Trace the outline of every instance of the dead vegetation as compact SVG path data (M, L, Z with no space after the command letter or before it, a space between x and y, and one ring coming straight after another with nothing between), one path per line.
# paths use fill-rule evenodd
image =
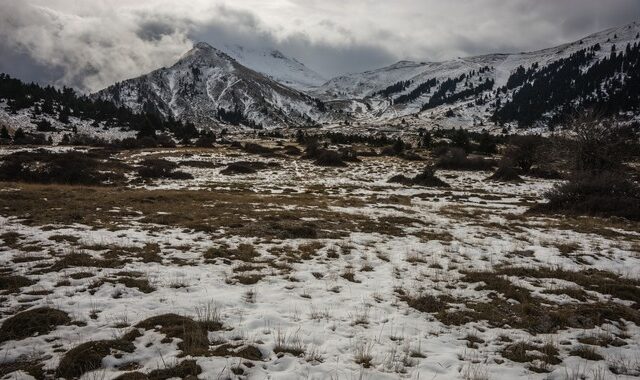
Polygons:
M4 321L0 327L0 342L11 340L21 340L27 338L36 334L40 335L47 334L54 330L59 326L71 324L71 320L67 313L56 309L46 307L42 307L21 312L14 315Z
M546 194L549 201L535 206L531 209L532 213L579 215L607 217L615 216L635 221L640 221L640 187L635 183L627 179L625 174L619 173L594 174L581 174L572 180L559 186Z
M185 360L174 365L165 365L165 368L161 368L153 370L147 374L140 372L127 372L115 378L114 380L164 380L176 378L185 379L197 379L197 376L202 373L202 368L197 364L195 360Z
M388 182L391 183L397 183L409 186L441 187L451 187L447 183L443 181L439 178L435 176L435 169L427 167L419 174L411 178L407 177L403 175L397 175L392 177Z
M182 352L183 356L190 355L194 356L207 355L209 350L209 341L207 331L214 331L219 330L223 327L221 323L213 320L203 321L195 321L191 318L174 314L165 314L145 319L134 326L140 328L147 330L156 330L164 335L168 338L177 338L182 340L178 343L178 347Z
M527 368L532 371L540 373L551 372L549 366L559 364L563 361L558 357L559 352L556 346L551 343L547 343L542 345L534 344L529 342L521 341L509 345L501 351L501 355L505 358L518 363L528 363Z
M177 163L163 159L146 159L139 163L139 167L137 171L138 175L141 179L179 179L177 180L194 179L191 174L177 170L179 166Z
M14 293L18 291L23 287L29 286L35 283L35 282L26 277L17 275L0 275L0 290L3 293Z
M350 231L365 232L382 232L393 235L404 235L403 225L396 220L376 220L364 215L347 214L329 209L329 205L355 207L363 204L362 200L335 196L320 196L310 193L267 196L250 191L187 191L124 189L29 185L21 185L21 190L10 197L0 197L0 203L5 215L12 215L22 219L25 224L38 225L79 223L111 229L125 228L127 219L134 218L139 222L186 228L198 231L216 233L222 229L240 236L255 236L264 238L287 239L304 238L308 239L338 237L344 236ZM305 210L313 210L316 221L304 221L300 219ZM45 208L40 201L45 197L49 199ZM246 207L247 203L265 207ZM109 212L117 207L121 212ZM251 223L260 219L262 223Z
M7 375L19 371L23 371L38 380L42 379L46 379L46 372L43 361L49 357L31 356L19 356L16 360L0 362L0 377L3 378Z
M240 358L254 361L258 361L263 359L263 355L261 351L256 347L252 345L246 344L239 344L225 343L214 347L216 348L211 349L210 354L211 356L230 357Z
M272 162L246 161L239 161L228 164L226 168L221 171L221 174L227 175L246 174L252 174L262 170L271 169L276 169L280 167L279 163Z
M496 166L496 162L482 157L468 157L465 151L459 148L450 148L442 155L437 158L435 165L436 168L446 170L459 170L482 171L487 171Z
M523 182L523 180L520 176L517 170L510 166L499 166L495 173L488 177L488 180L503 182L507 182L518 183Z
M58 260L49 267L41 269L36 273L56 272L65 269L75 267L85 267L108 268L121 268L125 262L117 259L106 259L98 258L84 252L71 251L62 255Z
M116 352L123 352L130 353L135 350L135 346L131 342L124 340L101 340L99 341L92 341L81 344L68 351L62 358L56 372L56 377L69 378L76 378L87 372L101 368L103 358Z
M304 355L306 348L302 342L299 336L290 334L288 335L284 332L280 330L276 331L275 344L272 350L277 354L289 354L298 357Z
M109 152L103 151L79 152L75 151L56 153L43 149L31 152L27 151L13 153L2 158L0 166L0 181L28 182L33 183L48 183L94 185L113 183L122 183L124 179L122 172L127 169L127 165L110 157Z
M183 191L3 183L0 190L11 191L11 199L0 198L3 216L20 218L20 223L48 230L63 229L76 222L113 231L130 229L132 225L150 232L150 241L167 227L201 235L193 241L127 246L91 244L65 231L51 235L42 246L17 232L0 235L5 247L22 251L12 256L10 262L23 264L17 273L27 274L30 278L14 275L13 269L1 272L0 289L6 293L37 283L30 279L54 272L64 272L52 282L70 294L76 287L98 296L111 285L114 298L131 295L124 287L150 294L163 285L189 298L208 274L190 279L181 274L169 280L151 282L140 263L155 263L151 267L202 265L227 283L220 286L234 290L240 314L273 301L272 285L281 286L299 302L316 302L326 295L344 298L388 274L397 282L430 284L395 289L395 296L388 300L385 293L377 291L345 318L333 316L328 309L310 311L310 320L355 338L350 329L369 331L388 322L379 308L395 307L426 320L475 330L465 335L461 346L482 354L497 351L489 337L494 327L519 332L499 342L497 352L535 372L549 372L568 354L588 360L602 360L607 348L635 344L624 330L628 324L640 324L640 281L593 269L574 271L539 265L541 249L565 261L591 251L592 239L583 244L521 238L529 228L547 234L562 223L565 229L583 233L598 232L603 238L602 257L610 258L611 247L624 252L634 243L636 226L615 219L609 222L573 219L562 221L505 213L497 209L530 203L533 195L518 195L519 200L510 201L510 194L474 190L471 182L453 190L423 192L375 183L370 194L358 194L358 187L312 185L298 192L262 192L240 182L198 190ZM170 313L143 320L121 339L85 343L68 352L65 358L83 348L90 361L74 368L71 356L57 371L76 374L99 368L104 357L131 351L131 342L146 329L164 334L163 345L177 340L180 356L217 356L229 358L227 372L243 376L251 365L240 360L256 361L270 358L270 346L277 356L290 355L315 363L325 360L313 343L279 330L269 337L272 327L265 324L263 338L237 331L230 339L219 337L210 341L208 331L225 330L219 310L209 304L196 309L195 319ZM411 345L409 338L395 329L387 336L383 339L396 345L387 352L374 353L374 343L354 342L353 361L364 368L377 367L393 373L405 373L427 356ZM447 202L441 209L433 208L435 215L477 229L474 239L516 240L516 245L503 256L481 252L465 243L450 224L440 225L412 210L422 201ZM195 378L203 370L191 359L149 372L128 372L119 379ZM554 343L544 343L539 334L552 334L569 328L582 330L576 346L563 342L562 356ZM398 183L422 186L446 186L431 169L413 178L398 176ZM388 236L416 238L416 244L429 244L397 253L394 239ZM24 360L5 366L12 371L42 367L39 361ZM484 183L477 173L458 173L448 177L456 187L463 175L487 186L508 186ZM245 146L246 151L271 156L287 149ZM237 162L254 170L276 169L266 162ZM51 294L52 290L34 287L20 297ZM105 311L96 309L94 324L109 317ZM616 333L596 334L595 329L603 324ZM539 336L530 341L517 341L524 332ZM629 373L622 363L612 367L613 373ZM462 377L476 379L478 372L461 370ZM527 262L527 267L504 266L500 263ZM466 156L462 166L478 168L487 165L467 162ZM130 324L109 321L109 326L120 329ZM56 329L54 324L48 332L32 332L27 336L48 334ZM468 270L483 259L480 267L493 270ZM31 246L39 248L38 255L25 253ZM192 167L213 168L221 166L208 163ZM292 319L300 323L299 311L294 309ZM377 241L356 233L376 234ZM505 222L487 221L488 217L503 218ZM18 314L4 321L1 331ZM399 193L380 194L390 188ZM605 240L619 239L615 246ZM473 198L471 207L463 201ZM136 371L134 366L120 370ZM389 247L375 246L381 241ZM291 148L292 156L301 153Z
M489 301L480 301L425 294L412 295L401 289L397 290L399 297L411 307L422 312L432 313L442 322L448 325L461 325L475 321L487 321L490 326L515 328L525 330L533 334L544 333L551 333L569 328L592 329L605 323L627 321L640 324L640 310L615 302L556 303L534 296L528 289L514 284L505 276L512 276L524 279L529 277L540 278L557 278L575 282L586 289L612 295L624 300L636 300L639 294L636 280L625 280L607 272L590 271L586 273L540 268L533 269L509 267L505 267L493 272L464 272L461 281L469 283L476 283L475 291L489 291ZM460 310L454 305L464 305L464 309Z

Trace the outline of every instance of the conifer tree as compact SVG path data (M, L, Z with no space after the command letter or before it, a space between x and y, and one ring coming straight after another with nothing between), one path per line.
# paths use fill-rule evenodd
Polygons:
M3 126L0 129L0 139L10 139L10 136L8 130L5 125L1 125Z
M16 141L24 140L26 137L26 135L22 128L18 128L15 132L14 135L13 140Z

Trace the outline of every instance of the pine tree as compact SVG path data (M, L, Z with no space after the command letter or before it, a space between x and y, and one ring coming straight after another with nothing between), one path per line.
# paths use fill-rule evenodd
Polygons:
M397 154L401 154L405 149L405 145L403 141L399 138L397 138L397 139L394 143L393 147L393 151Z
M428 131L426 131L422 134L420 144L422 148L428 148L432 146L433 140L431 133Z
M15 132L13 137L14 141L18 141L23 140L26 138L26 135L22 128L18 128Z
M469 133L465 130L461 128L457 129L456 129L451 137L452 143L453 146L461 148L465 150L465 151L469 151L470 142Z
M54 109L52 100L48 97L46 97L43 102L42 105L42 111L43 113L51 115L54 114Z
M12 137L9 135L9 131L6 126L3 125L1 129L0 127L0 139L7 140L8 140Z
M60 111L58 119L59 119L59 121L65 124L69 124L70 120L69 119L70 114L70 110L68 106L64 106Z
M139 139L144 137L148 137L155 138L156 136L156 130L154 126L151 122L149 118L147 117L142 125L142 126L138 132L137 137Z
M0 127L0 139L10 139L10 136L8 130L4 124L1 129Z

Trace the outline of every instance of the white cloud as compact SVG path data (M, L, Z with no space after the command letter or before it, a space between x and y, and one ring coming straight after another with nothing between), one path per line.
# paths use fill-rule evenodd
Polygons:
M300 59L312 68L326 75L370 69L401 59L439 60L460 56L502 51L517 51L537 49L580 38L585 34L640 18L640 5L637 0L573 0L551 1L527 0L275 0L192 0L188 1L168 0L3 0L0 4L0 69L19 72L15 62L30 60L23 65L30 68L30 79L50 78L56 72L57 83L92 91L121 80L170 64L190 47L195 39L215 43L238 43L247 45L275 47Z

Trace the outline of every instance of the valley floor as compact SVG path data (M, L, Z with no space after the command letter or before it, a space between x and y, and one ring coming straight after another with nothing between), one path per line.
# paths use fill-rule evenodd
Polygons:
M202 379L246 378L251 379L629 379L640 376L640 225L621 220L538 216L526 212L556 181L525 178L524 183L510 184L488 181L489 172L438 171L450 188L407 187L386 182L395 174L418 174L425 164L387 157L366 157L346 168L319 167L306 160L281 156L266 158L220 147L211 149L169 149L119 153L118 158L131 164L153 156L175 162L195 179L134 181L125 186L84 187L0 182L0 324L28 308L47 307L63 311L71 319L44 332L20 339L0 333L0 379L65 376L63 365L77 345L91 341L109 341L99 369L78 372L83 379L112 379L133 371L123 379L185 377L192 372ZM254 174L224 175L221 171L233 161L258 161L276 163Z

